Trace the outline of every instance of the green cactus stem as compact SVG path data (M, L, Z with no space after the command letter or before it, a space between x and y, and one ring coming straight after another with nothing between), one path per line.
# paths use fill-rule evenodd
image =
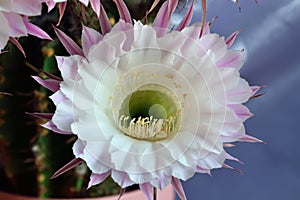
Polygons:
M33 81L29 75L29 70L24 63L25 60L23 55L13 46L9 46L9 52L0 55L0 91L11 93L14 96L8 96L0 95L0 157L3 169L5 173L7 181L7 190L10 192L29 195L35 195L37 184L35 178L36 171L33 165L33 155L30 148L31 144L31 140L35 134L35 125L32 120L25 112L32 111L32 95Z

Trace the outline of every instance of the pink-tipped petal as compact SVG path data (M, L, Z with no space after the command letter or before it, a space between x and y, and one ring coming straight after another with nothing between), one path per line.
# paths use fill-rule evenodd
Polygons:
M121 200L121 197L125 194L126 188L121 188L120 191L119 196L117 200Z
M176 192L180 198L182 200L187 200L186 196L181 183L180 180L174 177L172 177L172 181L171 182Z
M201 24L199 23L194 23L194 24L188 27L183 29L183 30L180 31L185 34L190 38L194 40L191 41L196 40L200 39L199 38L199 34L201 29Z
M78 0L86 6L88 6L89 0Z
M36 76L32 76L32 78L33 78L40 84L46 88L54 92L55 92L60 89L59 88L60 81L55 80L53 79L49 79L45 80L40 78L41 77Z
M77 55L75 55L71 57L73 58L62 56L57 56L55 57L58 65L59 70L62 72L61 75L64 81L69 80L79 80L80 78L80 76L78 74L78 64L82 57Z
M243 162L242 162L238 159L235 157L234 157L231 155L227 153L226 154L226 159L238 162L241 164L243 164Z
M252 142L265 143L263 141L252 136L248 135L245 136L239 139L239 141L248 142Z
M252 95L254 95L263 87L261 86L253 86L249 87L252 89Z
M49 0L45 2L48 8L48 13L55 7L56 3L54 1L50 0Z
M199 166L196 166L196 171L199 173L205 173L209 175L211 175L211 171L209 169L205 169Z
M225 142L234 142L239 141L240 138L244 137L245 134L243 133L234 133L230 132L232 133L225 135L221 135L221 137L224 143Z
M25 17L23 17L23 20L25 25L27 29L28 34L33 35L39 38L43 39L52 40L52 39L47 33L37 26L29 22L27 18Z
M226 46L223 39L221 38L216 34L211 34L203 35L203 31L202 33L202 37L200 39L199 44L205 51L209 52L209 51L213 52L212 56L211 58L215 61L217 61L224 57L226 54L227 47Z
M93 186L101 183L111 174L111 171L108 171L102 174L98 174L92 173L90 177L90 180L88 185L88 189Z
M47 122L47 123L40 125L45 128L53 131L57 133L65 135L70 135L74 133L63 131L57 128L57 127L52 121L51 119L50 121Z
M260 97L264 95L263 93L259 93L261 94L257 94L250 97L250 99L252 99Z
M237 169L236 169L229 165L224 163L223 166L225 168L230 169L242 175L243 175L243 172Z
M18 41L18 40L12 37L9 38L9 39L21 52L24 56L25 58L26 56L25 52L21 45Z
M247 102L251 96L252 92L251 88L249 86L248 81L247 83L244 79L240 79L239 82L238 86L234 88L227 92L226 96L229 104L237 104Z
M145 195L146 199L147 200L153 200L153 186L149 183L142 183L144 184L140 184L139 186L144 195Z
M100 7L100 12L99 21L101 29L102 34L104 35L109 32L110 32L110 31L112 28L109 20L105 10L104 11L104 6L103 8L102 3Z
M121 172L122 174L122 179L120 185L122 188L125 188L133 184L134 184L130 178L127 173L123 172Z
M158 4L160 1L161 0L154 0L154 2L153 2L151 7L150 8L146 13L146 17L145 15L146 18L154 9Z
M252 116L253 116L253 115L246 106L245 106L241 104L234 104L232 105L227 105L232 109L233 109L238 117L243 121L244 121Z
M209 152L205 157L205 159L202 158L197 161L197 166L202 168L205 169L214 169L221 168L223 163L224 163L225 159L225 152L224 150L220 150L223 152L219 153L221 152L213 153L215 152Z
M98 43L103 38L100 34L100 33L91 28L89 28L85 26L83 26L82 35L82 39L81 37L82 43L82 48L85 56L86 55L87 55L90 49L93 45Z
M79 55L84 56L82 49L68 36L63 32L57 28L55 27L53 27L56 34L58 38L61 42L67 51L72 55Z
M42 119L51 120L53 115L53 113L35 113L37 112L33 113L27 113L26 111L26 114L28 114L34 117Z
M126 39L124 44L123 45L123 49L127 51L129 51L133 42L134 38L133 37L132 31L129 31L133 29L133 25L129 23L127 23L123 20L120 20L115 26L114 24L113 30L112 28L111 33L117 33L124 32L126 35L127 39Z
M225 41L226 44L228 48L230 48L234 42L237 36L241 31L242 30L239 30L235 32L230 35Z
M189 25L191 21L193 14L194 4L194 0L193 0L190 6L190 7L187 12L185 16L177 28L178 31L182 31L181 30Z
M59 25L61 21L65 11L67 4L67 2L62 2L58 4L59 12L59 19L57 23L57 27Z
M210 34L210 24L209 23L205 23L203 27L202 34L200 30L199 34L199 37Z
M119 12L120 18L121 19L128 23L132 23L132 21L130 13L126 5L123 0L113 0L115 3Z
M242 51L228 50L225 55L224 57L217 61L217 63L216 63L219 68L226 67L234 68L238 70L243 66L244 62L244 51Z
M159 10L159 11L153 23L153 27L158 28L157 30L157 34L159 38L165 34L170 23L171 17L178 3L178 0L167 0L166 3L165 1Z
M91 6L92 8L95 12L98 17L100 17L100 10L101 4L100 0L90 0Z
M112 171L111 177L112 177L114 181L118 183L121 187L121 188L125 188L131 185L135 184L130 178L128 174L125 172L119 171L113 170L115 171Z
M171 180L171 176L169 176L161 174L157 174L157 179L156 177L153 181L149 182L156 188L161 190L165 188L166 186L170 184Z
M58 81L62 81L63 80L59 77L47 72L43 71L43 72L48 78L53 79Z
M63 174L73 168L82 163L84 161L80 158L75 158L72 160L64 166L54 173L50 179L53 179L61 175L62 174Z
M63 131L70 132L72 132L71 125L77 119L77 115L75 114L74 113L74 105L69 99L58 104L54 115L52 119L53 123L57 126L57 128Z
M229 143L225 143L224 142L223 147L230 148L235 147L237 145Z
M27 29L24 23L24 20L22 16L16 13L12 12L1 12L5 17L9 26L9 36L14 37L28 36L27 35Z

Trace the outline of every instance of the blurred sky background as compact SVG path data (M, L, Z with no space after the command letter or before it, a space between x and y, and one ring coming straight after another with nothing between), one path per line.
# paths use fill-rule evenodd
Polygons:
M218 15L217 21L212 25L211 31L226 36L239 29L243 29L232 48L245 49L246 55L245 64L241 71L241 75L249 81L251 85L267 85L261 92L266 93L262 97L251 100L247 105L255 115L246 121L247 133L265 141L268 144L244 143L237 143L236 147L229 149L230 153L240 159L245 165L229 162L227 163L244 172L243 176L231 170L225 169L212 170L212 176L200 174L196 175L191 179L183 183L188 200L284 200L300 200L300 134L299 130L300 120L300 52L298 48L300 44L300 0L260 0L257 5L254 0L240 0L242 10L240 14L235 4L228 0L208 0L208 21ZM201 19L201 13L200 0L198 0L194 15L194 21Z

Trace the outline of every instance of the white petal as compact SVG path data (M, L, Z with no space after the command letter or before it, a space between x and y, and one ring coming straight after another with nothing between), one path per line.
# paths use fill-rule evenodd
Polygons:
M108 141L101 141L93 142L91 141L86 143L86 146L83 153L84 158L88 166L91 170L94 173L101 174L111 169L110 159L110 155L107 152L108 145Z
M83 158L83 154L85 146L86 146L86 142L79 139L77 139L73 146L73 152L75 156L76 157Z
M122 32L125 33L126 37L126 39L124 43L123 48L124 50L129 51L131 48L131 44L132 46L134 36L133 35L133 30L132 32L133 27L132 23L127 23L123 20L121 20L116 24L115 24L109 33L104 36L108 37L112 36L116 34L119 35L121 31Z
M100 174L98 174L92 173L90 179L90 183L89 181L88 188L89 188L95 185L102 183L111 173L110 171Z
M226 96L229 104L234 104L243 103L247 101L251 97L252 93L252 91L250 87L249 86L248 82L243 79L239 79L239 81L236 87L227 92Z
M244 63L244 52L242 51L228 50L223 58L222 58L217 62L217 66L220 67L230 67L234 68L238 70L241 68Z
M82 78L82 80L76 84L76 89L74 92L74 104L78 106L79 108L84 109L98 109L102 108L103 109L107 107L112 96L113 89L118 82L119 76L117 71L110 67L105 67L107 68L101 66L102 62L100 61L95 61L91 63L83 65L79 70L79 73ZM82 94L85 94L88 93L86 96L82 96Z
M8 23L5 17L2 13L1 11L0 14L0 22L1 26L0 33L0 50L4 48L6 45L9 39L9 28Z
M226 153L223 149L220 153L216 153L212 152L208 153L206 156L202 157L198 160L197 161L197 165L202 168L205 169L210 169L221 168L226 158ZM215 145L222 146L223 146L221 139L219 139L218 143Z
M74 106L70 100L66 100L58 104L52 120L56 126L60 129L64 131L71 132L71 124L76 120L76 116L74 114Z
M69 99L60 91L62 90L60 90L56 91L52 96L51 94L50 98L56 106L61 102Z
M78 55L74 55L70 57L56 56L57 64L58 62L58 67L61 72L62 76L64 80L65 81L70 79L71 80L78 80L81 78L78 74L78 68L80 65L84 60L85 59Z
M205 51L211 50L211 51L213 54L214 61L218 61L220 59L225 55L227 48L224 38L220 38L219 35L215 34L209 34L202 36L200 39L199 44L203 49Z
M136 49L145 48L156 48L158 47L157 40L156 32L153 28L149 26L145 26L140 22L136 22L134 25L133 32L134 30L134 40L132 46L132 48Z
M82 36L81 41L82 39L82 45L83 51L85 56L87 56L89 51L92 46L96 44L100 41L101 41L103 37L102 36L100 33L93 29L85 26L83 24Z
M122 172L115 170L113 170L111 174L112 179L116 182L123 188L125 188L131 185L135 184L132 180L131 181L127 173L126 172Z
M26 0L26 2L23 0L13 0L14 2L13 7L13 11L17 13L29 16L38 15L42 14L41 13L42 7L42 2L39 0ZM4 0L6 1L8 0Z
M13 6L13 4L12 0L3 0L1 1L0 2L0 11L11 11Z
M172 176L185 181L192 177L195 173L195 167L188 167L184 166L178 162L174 162L171 167L172 167Z
M86 141L98 141L107 140L104 137L99 125L100 122L97 122L97 121L92 111L91 111L82 112L82 113L77 121L72 123L71 128L73 133L77 135L78 135L79 138Z
M21 15L15 13L9 12L11 13L3 13L8 23L9 27L9 35L13 37L17 37L26 36L27 34L27 29L23 21L23 19Z
M192 25L184 28L181 32L185 34L195 41L199 39L201 28L201 23L197 22L199 23L195 23Z
M246 106L245 106L241 104L233 104L228 106L230 107L230 108L234 110L237 116L244 122L244 121L252 116L253 116L253 115Z
M221 153L223 154L217 154L211 153L206 156L208 157L203 158L199 160L198 160L197 164L202 168L207 169L215 169L220 168L222 167L224 162L226 158L226 154L225 151Z
M116 59L116 50L115 48L110 41L106 41L106 40L104 37L102 41L101 41L96 45L92 47L87 57L87 59L91 62L95 60L100 60L105 63L106 66ZM122 36L122 34L121 34L117 36Z

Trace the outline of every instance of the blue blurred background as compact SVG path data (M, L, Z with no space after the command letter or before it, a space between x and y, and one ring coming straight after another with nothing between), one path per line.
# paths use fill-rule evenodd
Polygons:
M188 200L272 200L300 200L300 134L298 129L300 124L300 52L298 48L300 44L300 0L259 0L259 4L255 4L254 0L239 0L242 8L241 14L236 6L229 0L208 0L208 21L218 15L217 21L211 27L212 31L227 36L238 29L242 29L233 48L246 50L245 64L241 71L242 76L248 80L251 85L267 85L262 91L264 96L251 100L247 104L255 116L246 121L247 133L263 140L268 144L244 143L237 143L236 147L229 149L230 153L240 159L245 165L229 162L227 163L243 171L244 176L227 169L220 169L212 171L212 176L198 174L183 184ZM194 20L201 20L200 0L198 0L194 15Z

